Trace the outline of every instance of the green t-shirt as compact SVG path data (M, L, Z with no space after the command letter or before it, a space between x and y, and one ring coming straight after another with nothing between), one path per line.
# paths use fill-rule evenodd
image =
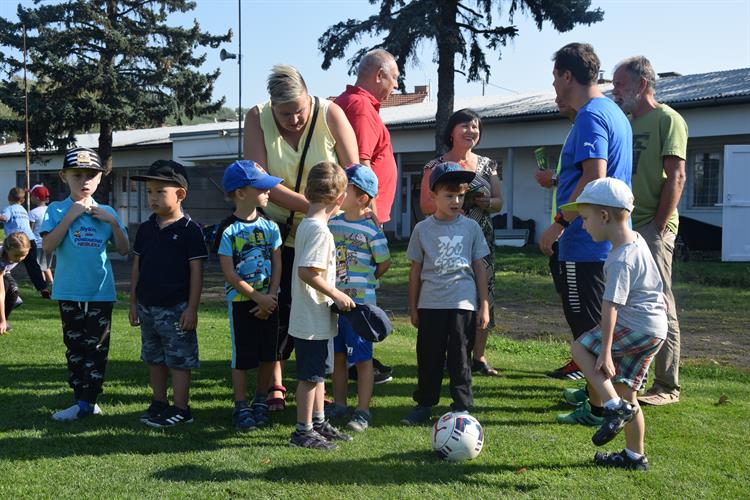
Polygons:
M656 214L666 176L663 167L663 156L675 156L686 160L688 132L687 124L679 114L667 105L659 104L655 109L640 117L633 119L631 123L633 135L633 160L632 189L635 200L635 208L632 215L632 223L634 228L643 226L651 222ZM676 209L668 220L667 227L676 234L679 218Z

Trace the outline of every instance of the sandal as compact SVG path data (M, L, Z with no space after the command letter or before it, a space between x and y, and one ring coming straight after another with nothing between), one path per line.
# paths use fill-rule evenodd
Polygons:
M499 372L487 363L479 360L472 360L472 373L479 373L483 376L498 376Z
M266 401L268 405L268 411L270 412L283 411L285 408L285 400L287 389L282 385L275 385L270 388L268 397ZM281 397L271 397L272 392L282 392Z

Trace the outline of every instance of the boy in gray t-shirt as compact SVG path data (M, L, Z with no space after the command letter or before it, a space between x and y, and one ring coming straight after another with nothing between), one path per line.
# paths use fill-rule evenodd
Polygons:
M453 411L468 411L473 404L471 381L471 356L476 328L486 328L489 321L489 310L487 290L487 277L482 259L490 253L479 225L461 214L464 196L475 173L464 169L456 163L441 163L434 168L430 177L430 196L435 202L437 208L434 215L417 224L412 233L406 256L412 261L409 279L409 305L412 324L418 328L417 341L418 385L413 397L417 405L401 422L409 426L430 421L433 406L439 402L443 371L447 355Z
M622 181L612 178L602 178L588 183L575 202L560 207L565 211L577 210L583 220L583 226L595 242L610 241L613 248L604 264L605 288L603 296L601 325L579 337L572 346L573 358L584 373L589 384L592 403L604 407L604 422L591 439L596 446L610 442L624 427L626 448L618 453L596 453L594 459L597 465L647 471L649 464L644 452L645 423L636 398L637 392L642 386L650 364L666 336L667 320L660 275L646 243L628 224L633 207L633 196L629 187Z

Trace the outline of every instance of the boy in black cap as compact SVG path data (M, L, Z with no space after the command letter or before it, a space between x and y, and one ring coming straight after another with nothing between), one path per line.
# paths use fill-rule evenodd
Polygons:
M134 259L131 278L129 321L131 325L141 327L142 348L141 359L149 365L153 398L149 407L141 416L141 421L152 427L168 427L193 421L188 402L191 371L199 366L196 328L197 324L197 310L202 289L203 259L208 258L201 228L182 213L181 204L187 195L188 177L184 167L175 161L157 160L149 169L146 175L130 177L134 180L145 181L148 200L153 215L139 227L134 246ZM173 405L167 403L167 382L169 371L172 375Z

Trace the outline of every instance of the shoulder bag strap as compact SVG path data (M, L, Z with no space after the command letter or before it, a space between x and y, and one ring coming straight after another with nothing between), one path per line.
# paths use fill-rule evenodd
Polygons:
M297 177L294 191L298 193L300 188L306 156L314 130L318 115L319 109L319 101L317 96L315 96L313 105L314 109L312 114L311 121L302 151L298 168ZM290 210L286 223L289 228L292 226L295 212Z

